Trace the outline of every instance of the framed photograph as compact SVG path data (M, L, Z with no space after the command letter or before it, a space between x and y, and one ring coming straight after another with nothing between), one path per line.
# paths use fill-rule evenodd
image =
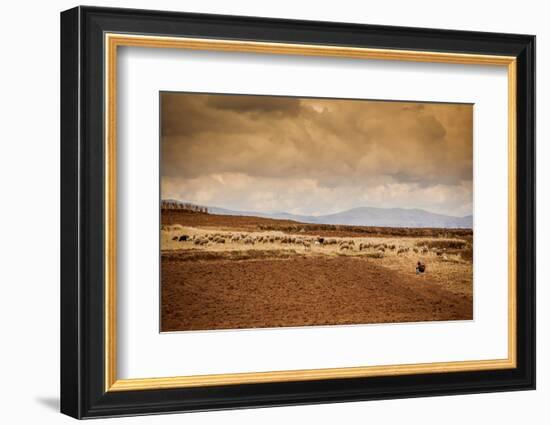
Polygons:
M119 9L79 7L61 13L61 257L61 412L82 418L535 389L535 36Z

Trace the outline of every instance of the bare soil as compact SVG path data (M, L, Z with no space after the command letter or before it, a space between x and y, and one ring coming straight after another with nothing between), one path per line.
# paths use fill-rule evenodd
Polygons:
M166 225L181 224L189 226L230 230L257 231L280 231L286 233L299 233L307 235L321 235L332 237L343 237L366 236L391 237L399 236L404 237L439 237L443 238L456 237L472 239L472 229L411 228L376 227L366 226L332 225L302 223L290 220L282 220L251 216L236 216L199 213L182 210L162 210L162 224Z
M335 257L286 253L281 257L270 258L269 253L234 256L218 253L212 255L181 251L170 251L162 254L162 302L161 327L163 331L280 327L323 325L410 322L472 319L473 309L471 290L452 291L430 274L415 275L414 271L407 273L381 265L378 260L363 257L341 256Z
M349 226L311 225L292 221L163 210L161 234L161 331L174 331L327 325L466 320L473 319L473 257L472 231L460 229L403 229ZM427 266L424 274L416 274L415 266L419 260Z

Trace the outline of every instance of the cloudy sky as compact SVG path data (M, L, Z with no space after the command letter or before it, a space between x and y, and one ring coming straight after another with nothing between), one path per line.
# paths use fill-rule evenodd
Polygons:
M298 214L328 214L360 206L420 208L433 212L457 216L472 215L472 105L299 98L289 97L161 93L161 195L163 199L173 199L243 211L274 212L283 211Z

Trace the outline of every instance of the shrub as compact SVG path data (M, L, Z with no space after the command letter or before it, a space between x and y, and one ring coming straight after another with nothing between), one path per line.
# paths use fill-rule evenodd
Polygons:
M467 243L466 241L458 239L441 239L439 240L423 240L416 243L416 245L421 247L426 246L430 248L441 249L462 249L466 247Z
M460 252L460 256L463 260L468 261L473 261L473 247L472 245L468 245L465 249Z

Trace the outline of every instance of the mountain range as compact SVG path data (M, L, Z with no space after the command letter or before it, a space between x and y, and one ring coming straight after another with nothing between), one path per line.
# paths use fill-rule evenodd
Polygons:
M386 227L451 228L473 228L473 215L460 217L438 214L420 209L390 208L359 207L332 214L314 216L310 215L300 215L284 212L263 213L250 211L237 211L216 207L208 207L209 213L214 214L240 216L254 216L267 218L292 220L305 223L324 224Z

